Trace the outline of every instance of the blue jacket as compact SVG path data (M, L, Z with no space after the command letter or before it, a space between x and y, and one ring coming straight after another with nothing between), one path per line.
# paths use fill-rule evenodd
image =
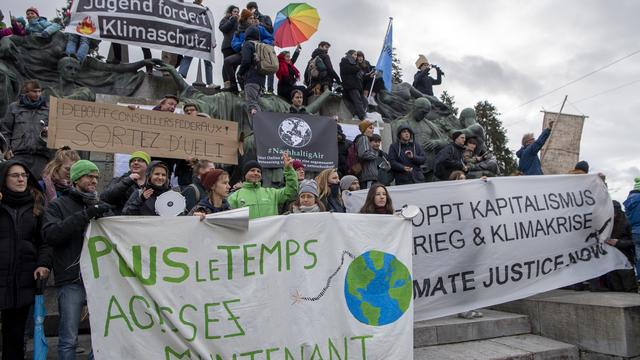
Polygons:
M59 24L50 22L44 17L39 17L27 23L26 30L27 34L38 34L44 32L51 36L62 28Z
M519 161L518 169L523 172L524 175L543 175L541 164L538 153L550 136L551 130L549 129L544 129L539 137L531 144L523 147L515 153L520 160Z
M240 53L242 49L242 46L245 40L245 31L240 32L236 32L233 36L231 42L231 46L236 53ZM265 44L273 45L273 35L266 30L262 25L257 25L260 32L260 41Z
M625 209L626 215L631 226L633 234L640 234L640 190L632 190L629 194L627 199L623 202Z

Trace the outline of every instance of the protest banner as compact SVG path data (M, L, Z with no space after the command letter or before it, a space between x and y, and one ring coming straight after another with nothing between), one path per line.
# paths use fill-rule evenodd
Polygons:
M76 0L72 3L70 24L64 29L66 33L102 40L106 40L124 44L151 48L213 61L215 44L214 27L214 21L212 13L208 8L191 3L177 0Z
M191 157L210 160L216 163L237 164L237 123L200 117L194 117L165 112L138 109L132 110L126 107L108 104L62 99L51 97L49 117L48 148L58 148L66 145L77 150L97 151L111 153L130 153L134 151L143 150L153 156L183 159Z
M282 154L286 150L292 158L302 161L307 170L317 171L337 167L337 124L332 118L312 115L262 112L258 112L254 117L254 129L258 162L265 168L279 168L283 167Z
M581 138L584 122L587 117L580 115L561 114L544 111L543 128L548 127L550 122L554 122L553 129L549 138L541 150L540 155L542 169L544 174L550 175L557 174L566 174L573 169L576 164L579 160Z
M250 221L248 231L212 222L218 216L228 216L229 212L221 212L202 222L198 217L114 217L93 221L87 231L80 264L88 300L95 359L305 359L413 359L413 321L411 269L411 222L395 216L319 213L269 217Z
M604 242L610 234L613 224L613 212L612 203L604 183L595 175L566 175L562 176L536 176L493 178L486 180L449 181L388 187L395 208L408 204L419 206L421 212L413 221L413 264L415 321L425 320L511 301L594 278L615 269L630 268L626 258L621 252ZM347 212L358 211L366 196L367 191L356 191L345 197Z

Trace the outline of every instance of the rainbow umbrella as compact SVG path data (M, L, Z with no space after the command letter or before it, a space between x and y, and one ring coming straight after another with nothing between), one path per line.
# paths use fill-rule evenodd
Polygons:
M274 29L275 41L275 45L281 48L292 47L297 45L309 39L317 30L320 18L316 9L305 3L290 3L276 15Z

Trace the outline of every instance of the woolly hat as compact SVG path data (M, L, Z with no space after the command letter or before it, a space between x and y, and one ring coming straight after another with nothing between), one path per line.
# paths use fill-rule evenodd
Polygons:
M246 9L242 9L241 14L240 12L240 17L239 21L242 22L247 22L250 17L254 15L253 14L250 10Z
M428 60L424 55L420 54L418 60L416 60L415 65L418 69L424 64L430 65Z
M451 138L455 143L455 141L459 136L465 134L461 131L454 131L452 134Z
M353 182L358 181L358 178L356 176L350 175L345 175L340 181L340 188L342 191L347 190L348 190L353 183Z
M78 160L71 166L70 173L70 178L72 183L76 183L78 179L92 172L99 172L98 167L92 162L88 160Z
M640 176L634 179L634 190L640 191Z
M219 178L224 172L224 170L220 169L211 169L205 173L200 177L201 181L202 184L205 190L208 191L215 185Z
M148 166L151 161L151 158L149 154L143 151L136 151L131 154L131 157L129 161L129 165L131 163L133 159L138 158L143 160Z
M40 16L39 13L38 9L36 7L32 6L28 8L25 12L25 13L31 11L35 12L38 17Z
M585 174L589 172L589 165L587 161L579 161L575 166L575 170L580 170L584 172Z
M315 180L305 180L301 181L299 186L298 195L302 194L303 193L310 193L317 197L319 196L318 190L318 186Z
M360 122L358 125L360 132L364 134L364 133L372 124L371 122L365 119L365 120L360 121Z
M296 171L301 168L305 169L304 168L304 164L299 160L293 160L292 165L292 166Z
M242 168L243 172L243 177L246 176L247 172L249 172L251 169L256 168L260 169L262 172L262 166L255 160L250 160L244 164Z

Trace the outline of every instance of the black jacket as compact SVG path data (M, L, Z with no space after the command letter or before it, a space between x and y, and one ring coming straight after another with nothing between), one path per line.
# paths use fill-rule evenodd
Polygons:
M617 206L614 205L614 222L612 232L610 238L615 239L619 239L615 246L619 250L624 254L632 265L635 265L636 261L635 243L632 239L632 230L625 214L619 205Z
M157 216L155 209L155 204L157 197L165 192L170 190L169 177L161 188L155 188L153 193L148 199L144 199L143 194L144 188L138 190L132 193L126 203L122 211L122 215L153 216ZM147 168L145 188L154 188L150 183L152 174L154 169L159 166L167 167L164 162L155 160L151 162Z
M326 83L330 84L334 79L337 83L341 83L340 78L333 67L330 57L327 52L319 48L316 48L311 55L311 60L318 56L321 58L326 68L326 74L323 79L315 80L311 80L309 72L309 66L306 67L304 76L305 80L305 84L312 86L315 82Z
M356 89L362 92L363 88L363 81L362 70L355 61L346 56L341 59L340 66L340 75L342 80L342 84L345 91L347 90Z
M420 167L426 162L426 156L421 146L416 146L414 139L414 134L412 129L406 125L400 125L397 131L397 141L391 145L389 151L389 160L394 176L397 185L418 183L426 181ZM411 134L411 140L407 143L402 143L400 140L400 133L404 130L408 130ZM405 165L413 168L412 172L408 173L404 170ZM409 158L406 154L409 150L413 154L413 158Z
M129 176L132 172L127 172L127 173L118 178L114 178L100 195L100 199L114 207L114 213L121 216L124 206L133 193L138 191L140 187L136 181L132 180Z
M440 85L442 82L442 73L440 69L436 68L437 78L435 79L429 76L429 70L422 71L418 71L414 76L413 86L417 89L423 94L433 96L433 85Z
M180 193L185 197L186 205L186 211L189 212L202 200L207 198L207 192L202 185L201 181L197 176L193 176L191 184L184 188L184 190Z
M33 211L34 205L33 201L20 205L11 206L0 201L0 310L22 307L34 302L35 290L35 281L33 277L34 270L38 267L44 267L51 268L51 248L43 241L41 236L42 216L34 216ZM20 164L30 173L27 167L17 161L6 161L0 168L0 184L4 184L6 174L10 166ZM38 185L31 175L28 181L31 187Z
M338 172L341 177L348 175L349 171L347 164L348 149L352 142L346 138L346 137L339 123L337 126L338 152Z
M257 26L250 26L245 32L245 40L242 46L241 54L242 56L241 64L238 70L238 76L244 78L244 84L257 84L263 87L266 77L258 72L257 65L254 59L254 55L256 50L254 41L260 41L260 33Z
M223 34L223 40L221 46L221 51L224 52L228 49L232 49L231 45L231 41L234 33L237 29L238 25L238 20L235 16L228 15L221 20L218 28Z
M437 154L434 160L434 171L436 176L441 180L448 180L451 173L456 170L464 170L463 157L464 147L453 143L449 143Z
M0 123L0 131L9 143L10 148L15 155L25 154L40 155L50 158L51 152L47 147L47 141L41 137L43 127L48 125L48 119L49 109L46 103L36 109L30 109L18 102L10 103L5 116ZM41 174L35 174L39 177Z

